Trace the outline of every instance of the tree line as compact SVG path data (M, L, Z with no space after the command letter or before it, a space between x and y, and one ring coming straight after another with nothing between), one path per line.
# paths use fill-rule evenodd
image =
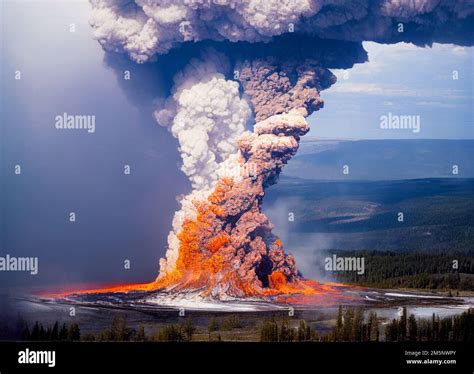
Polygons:
M419 252L415 253L397 253L389 251L333 251L331 255L354 257L363 257L365 261L365 273L359 276L356 272L342 271L333 273L338 281L346 283L352 283L364 286L380 288L406 288L452 290L465 290L469 291L474 289L474 256L455 254L446 254L438 253L432 254Z
M273 318L264 322L260 329L260 341L264 342L323 341L356 341L360 342L367 341L379 341L379 318L375 312L370 312L366 319L364 316L364 308L359 308L355 309L349 308L343 308L339 306L336 323L331 332L326 334L319 334L304 320L300 320L298 327L291 327L289 319L278 320Z
M129 327L126 318L121 315L115 315L112 320L110 327L98 332L91 332L81 333L78 323L73 323L69 325L61 324L57 321L50 326L46 326L36 321L31 328L19 314L16 326L11 327L6 324L0 325L0 339L11 340L38 341L76 341L80 340L85 341L191 341L198 330L194 323L192 318L188 317L179 323L166 325L160 327L154 331L147 333L145 327L142 323L135 328ZM221 341L220 331L230 331L235 329L239 329L243 326L238 314L232 314L223 318L209 317L207 329L209 341Z
M389 341L451 341L474 342L474 309L470 309L459 315L442 318L435 314L426 319L416 318L414 314L408 315L405 307L400 308L399 316L387 322L378 317L377 313L371 311L367 314L363 307L353 308L339 306L333 328L325 332L317 331L305 320L294 321L288 317L280 318L273 317L265 320L256 328L261 342L267 342L343 341L358 342L369 342L382 340ZM145 327L142 323L135 329L129 327L125 318L120 315L115 315L112 320L110 327L100 332L82 334L78 323L60 324L57 320L54 324L46 326L36 321L31 328L20 318L15 331L3 329L0 334L3 338L28 341L155 341L192 341L197 329L191 317L187 318L180 323L162 326L153 332L147 334ZM222 341L220 331L227 331L244 327L237 315L233 315L218 321L215 317L209 317L207 323L208 341Z
M329 333L319 334L309 326L305 320L300 320L298 327L291 327L289 319L278 320L274 318L265 321L260 328L260 342L290 342L313 341L340 342L370 342L382 340L389 341L449 341L474 342L474 309L469 309L460 315L442 318L437 315L433 314L431 319L417 319L414 314L407 315L406 308L401 308L400 317L392 320L385 327L375 312L365 313L363 308L343 308L339 306L337 317L335 325Z
M77 341L81 339L81 335L79 326L76 322L69 325L63 323L60 328L58 320L52 325L44 327L43 324L36 321L30 330L29 326L24 322L20 322L24 324L22 325L20 336L21 340L30 341Z
M406 308L403 308L400 317L392 320L385 330L385 339L388 341L449 341L470 342L474 342L474 309L471 308L460 315L441 318L437 315L433 313L431 319L417 319L412 313L407 318Z

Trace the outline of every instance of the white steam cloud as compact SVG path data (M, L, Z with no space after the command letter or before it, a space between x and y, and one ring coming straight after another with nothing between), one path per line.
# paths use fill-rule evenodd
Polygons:
M172 95L165 103L164 107L157 110L154 115L160 125L169 127L172 134L178 139L181 156L183 161L182 171L189 177L194 191L181 200L181 209L174 214L173 229L169 234L167 260L161 262L161 276L174 267L179 252L179 241L177 237L185 218L195 218L196 210L192 202L196 199L201 200L207 198L218 179L227 175L239 178L240 163L238 161L240 154L236 140L246 132L246 124L252 113L246 100L240 97L239 84L231 80L226 80L223 73L229 67L225 57L214 52L208 52L203 59L192 59L186 68L174 77L175 84L172 90Z

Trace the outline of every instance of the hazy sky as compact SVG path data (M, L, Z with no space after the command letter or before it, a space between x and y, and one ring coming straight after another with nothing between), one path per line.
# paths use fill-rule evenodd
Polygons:
M174 211L179 207L175 196L187 192L188 180L179 169L180 159L175 139L153 120L150 86L160 93L160 82L151 78L140 94L135 95L141 102L141 108L120 85L115 72L104 60L102 48L91 36L88 18L89 6L87 2L15 2L4 3L2 20L3 34L2 73L4 98L2 118L2 192L0 196L2 217L0 253L22 256L39 256L40 273L33 277L24 273L0 273L0 287L13 283L30 285L93 282L145 281L154 279L159 269L159 259L164 253ZM96 118L96 132L91 134L78 130L55 130L55 116L65 112L72 114L94 114ZM22 165L22 174L17 176L12 173L16 164ZM68 221L70 212L75 212L78 220L73 224ZM122 172L125 164L131 165L131 174L127 176ZM124 270L124 259L131 260L131 270ZM76 33L69 33L69 23L76 23ZM16 69L21 71L21 80L13 80ZM133 76L137 76L130 62Z
M365 42L363 47L368 51L369 63L359 64L347 71L344 78L344 70L333 70L339 81L321 94L325 102L325 107L313 115L310 120L312 127L310 135L333 138L380 139L407 138L470 139L474 138L474 78L473 74L474 58L474 48L451 45L434 44L432 48L422 48L406 43L387 45ZM380 117L389 113L396 115L420 115L420 133L404 130L385 130L380 128ZM457 71L457 80L453 79L453 71Z
M152 117L154 96L163 96L170 79L152 71L153 66L139 66L115 55L104 61L104 54L98 42L92 39L88 21L89 5L87 1L2 1L2 53L1 174L1 222L0 255L40 256L40 274L34 277L24 274L0 273L0 285L7 286L13 284L32 285L89 282L150 281L157 275L159 258L164 255L173 213L178 207L176 196L190 191L188 183L181 171L177 143L167 130L158 126ZM422 49L406 45L382 46L367 42L370 62L351 69L347 81L338 70L339 82L322 94L327 106L312 117L313 128L310 135L333 138L399 138L415 136L419 138L473 138L472 69L473 49L438 45L431 49ZM379 117L388 112L421 116L421 130L419 134L379 130ZM54 117L65 112L72 114L95 114L97 131L92 134L82 131L57 131L54 126ZM124 68L130 69L136 79L127 84L119 76ZM125 176L122 169L125 164L131 165L131 175ZM22 165L22 174L18 176L13 173L14 165ZM70 212L78 214L74 225L67 220ZM125 270L122 263L127 259L131 260L131 270ZM454 69L459 70L459 79L455 82L451 78ZM21 80L13 79L16 70L21 71ZM75 33L69 30L71 22L75 24Z

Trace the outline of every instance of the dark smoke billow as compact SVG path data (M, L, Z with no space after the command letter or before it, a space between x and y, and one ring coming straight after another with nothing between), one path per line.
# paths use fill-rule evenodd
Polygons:
M182 43L206 40L241 42L273 42L273 37L293 32L326 39L335 39L359 42L370 41L393 43L402 41L425 45L436 42L472 45L474 30L474 6L471 0L365 0L351 1L329 0L295 0L291 1L275 0L113 0L92 0L93 11L91 21L96 38L107 51L127 53L134 61L143 62L155 58ZM403 23L403 31L398 27Z
M161 260L159 276L153 283L118 288L114 290L163 290L176 293L193 291L201 297L223 300L235 297L275 297L294 294L313 295L336 292L336 288L304 280L292 256L285 253L281 241L272 231L272 225L260 209L266 188L277 182L279 173L297 151L300 138L310 130L304 118L324 106L319 93L337 81L328 68L348 68L368 60L361 41L369 40L385 43L409 41L419 45L429 45L435 41L473 45L474 5L468 1L318 1L246 0L194 1L144 0L128 1L92 0L93 9L91 21L95 37L107 51L123 53L137 63L159 60L169 53L186 56L187 64L175 74L170 96L158 105L154 115L159 124L168 128L179 144L183 171L191 182L192 191L180 200L181 208L175 215L169 236L166 257ZM247 129L250 123L255 123L251 132Z

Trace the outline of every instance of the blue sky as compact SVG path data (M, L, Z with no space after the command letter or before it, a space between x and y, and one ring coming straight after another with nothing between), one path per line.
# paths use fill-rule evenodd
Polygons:
M333 70L339 81L330 88L322 92L322 96L325 101L325 107L312 115L310 122L312 126L310 136L334 138L378 139L407 138L474 139L474 113L473 84L474 48L435 44L430 48L422 48L406 43L387 45L365 42L363 47L368 51L369 62L347 70L344 78L344 70ZM421 129L419 133L403 130L380 130L380 116L389 113L400 115L420 115ZM452 80L454 70L458 71L458 80Z

